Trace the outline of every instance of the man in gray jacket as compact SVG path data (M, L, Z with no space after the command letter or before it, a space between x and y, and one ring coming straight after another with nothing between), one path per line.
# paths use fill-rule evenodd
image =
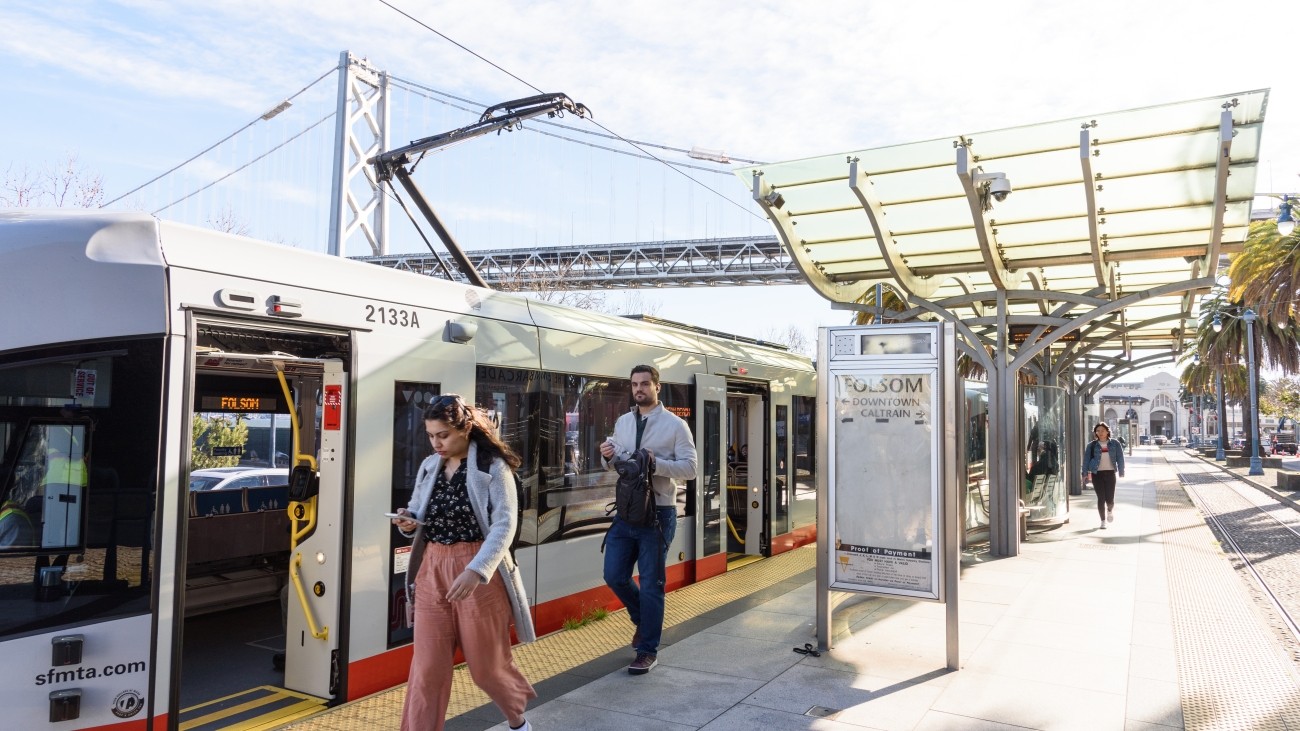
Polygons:
M632 526L616 517L607 534L604 558L604 580L628 610L628 615L635 626L632 642L637 657L627 668L631 675L647 674L656 664L664 617L667 550L673 539L677 525L676 504L677 481L696 478L697 456L691 433L685 421L665 409L659 401L660 383L658 369L648 365L636 365L631 372L632 393L635 407L616 421L614 435L600 446L604 468L613 469L613 461L630 458L637 449L644 448L653 455L655 463L652 484L657 510L658 525L649 527ZM632 581L633 565L639 570L640 586Z

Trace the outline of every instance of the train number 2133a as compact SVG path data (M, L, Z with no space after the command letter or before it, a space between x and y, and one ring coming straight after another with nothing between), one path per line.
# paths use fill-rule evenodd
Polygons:
M420 324L417 311L368 304L365 305L366 313L365 321L370 322L412 328L419 328Z

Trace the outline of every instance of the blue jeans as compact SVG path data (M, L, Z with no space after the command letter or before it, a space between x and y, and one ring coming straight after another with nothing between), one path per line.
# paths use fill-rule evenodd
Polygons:
M657 511L660 527L636 527L616 518L607 534L604 558L604 580L627 609L629 617L640 633L641 640L636 649L638 653L656 654L662 635L665 601L666 565L667 548L672 542L676 528L676 508L672 506L658 506ZM640 585L632 581L633 565L638 568Z

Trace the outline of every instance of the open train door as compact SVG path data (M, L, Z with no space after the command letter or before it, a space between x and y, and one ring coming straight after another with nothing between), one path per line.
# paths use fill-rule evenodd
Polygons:
M726 529L724 494L726 485L725 434L724 425L727 388L725 377L697 374L695 380L694 433L696 437L698 457L697 502L698 507L695 544L698 548L696 559L696 581L725 572L727 561L726 545L724 533Z
M334 699L340 691L340 621L342 592L342 540L345 487L346 423L346 378L341 361L325 360L311 363L287 362L295 383L292 401L296 424L289 489L291 533L285 643L285 688L321 698Z

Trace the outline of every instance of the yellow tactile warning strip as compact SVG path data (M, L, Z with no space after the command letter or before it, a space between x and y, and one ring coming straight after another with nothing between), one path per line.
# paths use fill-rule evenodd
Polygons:
M727 571L719 576L674 591L668 596L665 613L665 628L671 627L786 580L814 566L815 547L811 545ZM574 630L562 630L543 637L533 644L514 647L514 656L524 675L535 684L620 649L628 649L630 662L631 625L624 617L625 609ZM379 731L398 728L405 689L404 685L329 710L284 727L296 731ZM490 701L473 683L463 663L455 669L448 717L459 716Z
M1217 729L1283 730L1300 728L1300 699L1291 665L1242 594L1242 589L1211 530L1178 482L1161 482L1157 487L1160 527L1159 535L1164 549L1184 722L1186 731Z
M326 700L271 686L260 686L240 693L216 699L181 711L179 727L180 731L214 731L218 729L242 731L263 731L320 711L325 708Z

